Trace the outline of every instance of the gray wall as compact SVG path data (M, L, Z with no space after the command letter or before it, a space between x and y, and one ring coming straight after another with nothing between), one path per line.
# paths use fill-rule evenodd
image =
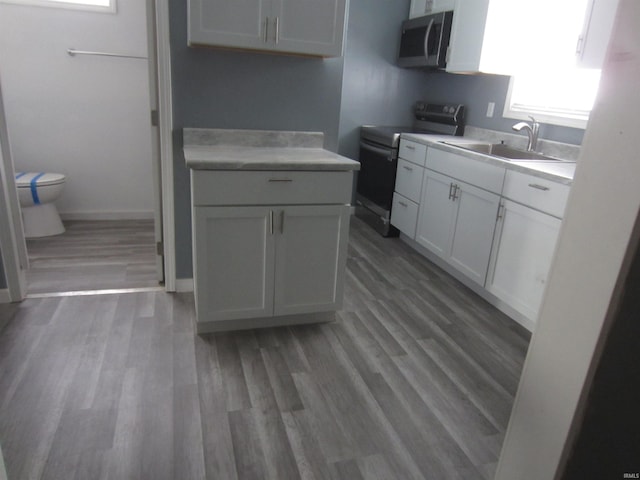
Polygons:
M323 59L239 52L187 47L186 0L171 0L170 5L172 70L174 118L174 148L176 228L176 273L178 278L192 277L189 173L184 164L182 149L182 127L301 130L320 131L325 133L325 148L337 152L343 58Z
M400 30L402 21L408 17L410 0L378 0L373 7L368 0L350 0L348 29L342 87L342 103L340 113L339 153L354 159L358 159L359 127L366 124L391 125L412 125L412 106L415 101L421 99L425 82L425 72L399 68L395 66Z
M467 125L513 133L511 126L520 120L508 119L502 117L509 81L509 77L496 75L459 75L440 72L426 74L425 83L426 89L424 95L425 99L434 99L438 101L462 103L467 106ZM584 130L545 124L541 124L540 131L540 138L578 145L582 143ZM491 101L496 103L494 117L490 118L486 117L487 104Z

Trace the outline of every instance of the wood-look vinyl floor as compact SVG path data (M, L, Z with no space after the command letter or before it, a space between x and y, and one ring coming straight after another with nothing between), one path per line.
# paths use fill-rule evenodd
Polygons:
M396 239L383 239L354 218L350 240L345 306L334 323L195 336L193 295L152 292L130 294L29 299L19 305L0 305L0 315L10 319L0 336L0 438L10 479L305 479L349 480L382 479L492 479L528 342L527 332Z
M118 220L116 221L64 221L66 232L56 236L27 239L30 267L27 273L28 294L121 288L132 288L157 286L156 269L156 253L153 220Z

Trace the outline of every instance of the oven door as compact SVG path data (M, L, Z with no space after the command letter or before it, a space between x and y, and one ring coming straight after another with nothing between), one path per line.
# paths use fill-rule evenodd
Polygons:
M392 148L369 143L365 141L360 141L360 148L359 159L361 167L358 173L357 194L387 212L389 212L391 208L396 175L397 161L397 150Z

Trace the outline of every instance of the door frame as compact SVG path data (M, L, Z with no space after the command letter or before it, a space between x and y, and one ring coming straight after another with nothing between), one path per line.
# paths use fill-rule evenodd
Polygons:
M154 206L156 211L160 208L162 221L162 244L165 290L169 292L176 292L175 225L173 175L172 107L171 88L171 67L169 25L169 0L149 0L146 11L148 25L155 25L155 35L149 37L150 41L155 39L155 48L150 45L149 52L151 56L155 50L155 58L150 58L150 64L155 66L157 85L158 131L159 140L160 194ZM24 236L15 186L13 162L8 154L3 154L1 159L0 170L0 198L12 198L11 192L15 192L15 201L3 201L0 207L0 247L2 251L3 267L11 302L21 301L26 295L26 284L24 280L24 272L27 267L26 246L23 253L20 246L24 241ZM3 153L10 152L8 138L2 136ZM0 108L2 105L2 93L0 89ZM2 114L2 123L4 123L4 111ZM19 227L15 227L17 218ZM4 299L0 295L0 303Z
M6 292L0 290L0 302L15 302L20 301L25 297L27 288L26 281L26 271L28 267L28 259L21 216L19 208L19 203L15 180L13 164L8 136L1 86L0 84L0 200L0 247L6 284Z

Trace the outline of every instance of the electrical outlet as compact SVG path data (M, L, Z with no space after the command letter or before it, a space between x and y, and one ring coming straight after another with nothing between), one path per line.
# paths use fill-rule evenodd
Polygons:
M489 102L488 105L486 113L487 118L488 117L493 117L495 108L495 102Z

